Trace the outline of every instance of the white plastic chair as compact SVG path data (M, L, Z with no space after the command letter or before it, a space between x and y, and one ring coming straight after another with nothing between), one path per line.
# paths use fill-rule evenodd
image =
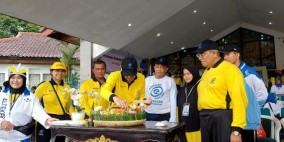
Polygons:
M271 120L271 128L270 132L271 134L270 138L274 139L277 141L275 142L280 142L280 137L281 123L273 114L269 108L262 108L261 113L262 114L261 117L263 119L267 119Z

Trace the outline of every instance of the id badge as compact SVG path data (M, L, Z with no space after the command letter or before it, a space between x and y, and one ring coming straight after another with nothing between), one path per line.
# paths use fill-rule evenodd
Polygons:
M188 103L184 103L182 112L182 116L189 116L189 112L190 104Z

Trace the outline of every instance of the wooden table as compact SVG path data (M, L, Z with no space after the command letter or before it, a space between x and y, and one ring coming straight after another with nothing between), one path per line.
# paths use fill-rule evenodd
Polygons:
M62 136L66 136L74 140L78 141L101 142L110 142L114 141L125 142L172 142L175 136L179 134L184 135L184 131L185 127L184 123L170 123L164 127L155 127L156 121L146 121L143 125L128 127L87 127L81 126L77 127L69 126L51 126L51 142L55 142L55 137L60 135Z

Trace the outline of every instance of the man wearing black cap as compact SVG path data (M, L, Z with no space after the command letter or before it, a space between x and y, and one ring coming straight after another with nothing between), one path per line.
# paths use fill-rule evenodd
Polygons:
M167 61L165 58L161 57L161 58L156 59L154 68L155 74L154 76L150 76L146 78L146 95L147 97L151 97L152 101L152 104L145 110L146 112L146 120L149 121L161 121L166 120L172 122L176 122L176 91L176 85L174 81L171 77L166 76L168 69L167 65L168 67Z
M128 108L128 104L130 104L135 100L143 100L145 96L145 78L143 74L139 73L137 73L137 62L135 58L131 57L127 57L123 59L121 66L122 70L120 71L116 71L111 73L108 77L105 84L102 86L101 91L101 96L105 99L115 103L118 106L122 108L127 109Z
M224 59L237 66L241 71L244 77L246 85L246 92L248 100L248 106L246 110L247 114L247 124L244 131L242 133L242 139L244 142L248 141L251 142L255 142L257 141L257 137L256 130L258 130L260 125L261 119L260 107L264 107L263 106L267 99L268 94L265 85L260 76L254 69L247 65L246 64L246 63L241 61L240 56L241 51L240 47L234 44L230 44L230 45L225 46L223 50L222 51L224 54Z
M241 133L242 129L246 126L246 115L245 111L247 106L247 98L245 88L243 75L237 67L228 62L221 59L219 52L219 47L214 41L210 40L205 40L199 44L198 48L195 52L197 57L201 63L206 69L203 74L200 82L198 86L198 108L200 111L200 124L201 130L202 142L242 142Z

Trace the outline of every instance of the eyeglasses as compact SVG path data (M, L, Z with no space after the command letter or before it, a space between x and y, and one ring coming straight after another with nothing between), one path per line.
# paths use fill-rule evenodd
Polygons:
M205 55L208 55L206 54L212 51L213 50L207 50L209 51L204 51L206 52L196 54L196 56L198 59L203 58L204 58Z

